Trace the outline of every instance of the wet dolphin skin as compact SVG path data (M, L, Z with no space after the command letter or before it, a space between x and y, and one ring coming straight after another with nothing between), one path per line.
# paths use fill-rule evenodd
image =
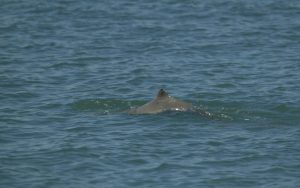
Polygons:
M155 98L151 101L139 107L131 109L127 112L130 114L154 114L166 111L186 111L192 108L192 104L187 102L182 101L170 96L162 89L160 89Z

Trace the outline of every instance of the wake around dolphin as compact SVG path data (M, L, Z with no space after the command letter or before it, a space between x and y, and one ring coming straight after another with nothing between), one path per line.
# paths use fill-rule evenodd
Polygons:
M128 112L130 114L154 114L166 111L187 111L193 108L193 105L190 103L182 101L170 96L162 89L160 89L156 97L151 101L139 107L130 109Z

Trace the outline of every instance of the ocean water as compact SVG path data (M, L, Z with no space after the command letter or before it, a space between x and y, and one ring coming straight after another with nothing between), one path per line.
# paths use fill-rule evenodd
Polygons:
M1 0L0 10L0 187L135 187L273 187L300 188L300 0L251 0L213 0L109 1L87 1L59 0L46 1L24 0ZM164 88L170 95L192 103L197 107L211 113L214 117L207 117L193 112L167 112L151 115L130 115L123 112L132 107L141 105L152 99L160 88Z

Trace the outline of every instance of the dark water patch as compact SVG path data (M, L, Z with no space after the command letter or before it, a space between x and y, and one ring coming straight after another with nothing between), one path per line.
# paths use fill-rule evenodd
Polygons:
M245 187L249 187L258 186L261 185L254 180L256 179L252 179L252 180L248 178L242 178L239 176L233 176L227 175L226 177L225 173L219 175L223 177L213 179L206 182L209 186L214 186L231 187L238 187L237 185Z
M1 95L0 99L9 101L12 100L16 100L20 102L24 102L29 100L30 99L39 97L37 96L40 96L35 93L28 91L19 91L15 92L11 92L7 93Z

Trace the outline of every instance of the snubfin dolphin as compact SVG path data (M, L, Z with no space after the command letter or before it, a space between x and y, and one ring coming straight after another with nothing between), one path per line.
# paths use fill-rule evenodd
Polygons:
M160 89L156 97L151 101L139 107L131 109L127 112L130 114L154 114L166 111L186 111L192 108L193 107L191 103L186 102L182 101L170 96L162 89Z

